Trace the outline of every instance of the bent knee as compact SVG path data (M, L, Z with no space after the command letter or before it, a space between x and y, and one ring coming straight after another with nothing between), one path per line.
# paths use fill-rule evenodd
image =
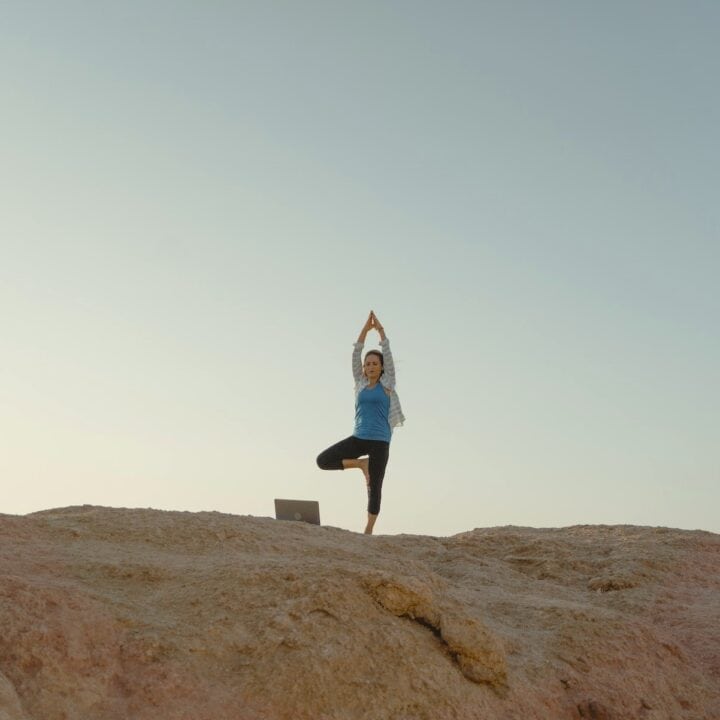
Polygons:
M322 470L329 470L334 468L331 465L329 456L324 452L318 455L316 459L317 466Z

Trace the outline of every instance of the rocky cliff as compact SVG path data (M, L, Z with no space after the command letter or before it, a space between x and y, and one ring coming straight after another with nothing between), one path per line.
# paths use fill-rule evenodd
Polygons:
M0 720L492 720L611 720L720 720L720 536L711 533L627 526L579 526L560 529L487 528L444 538L417 536L365 536L334 528L231 515L83 507L47 511L26 516L0 516Z

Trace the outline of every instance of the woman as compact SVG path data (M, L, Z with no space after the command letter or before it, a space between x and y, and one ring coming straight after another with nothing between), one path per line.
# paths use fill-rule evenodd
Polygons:
M355 384L355 424L353 435L323 451L317 458L317 465L324 470L343 470L349 468L360 468L365 476L368 493L368 513L365 533L371 535L380 509L382 484L389 455L389 445L394 427L403 424L404 418L395 388L395 370L389 343L381 324L372 310L353 348L352 367ZM360 359L367 334L372 328L379 333L382 352L373 349L367 353L362 364Z

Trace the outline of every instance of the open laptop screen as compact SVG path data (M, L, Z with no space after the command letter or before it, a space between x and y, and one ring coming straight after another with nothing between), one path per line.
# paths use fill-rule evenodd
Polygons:
M281 499L275 499L275 507L276 519L281 520L286 520L303 521L313 524L320 525L319 504L317 501L312 501Z

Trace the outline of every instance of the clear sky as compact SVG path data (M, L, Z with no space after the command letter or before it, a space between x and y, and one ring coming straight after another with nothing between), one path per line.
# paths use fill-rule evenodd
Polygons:
M365 488L360 471L322 472L314 464L318 452L351 433L354 413L349 354L369 309L375 309L392 343L406 423L393 437L377 532L440 535L493 525L643 524L720 531L720 237L720 47L718 2L476 2L280 2L36 0L0 4L0 305L0 513L19 513L83 503L270 516L274 497L318 499L323 523L358 530L364 526Z

